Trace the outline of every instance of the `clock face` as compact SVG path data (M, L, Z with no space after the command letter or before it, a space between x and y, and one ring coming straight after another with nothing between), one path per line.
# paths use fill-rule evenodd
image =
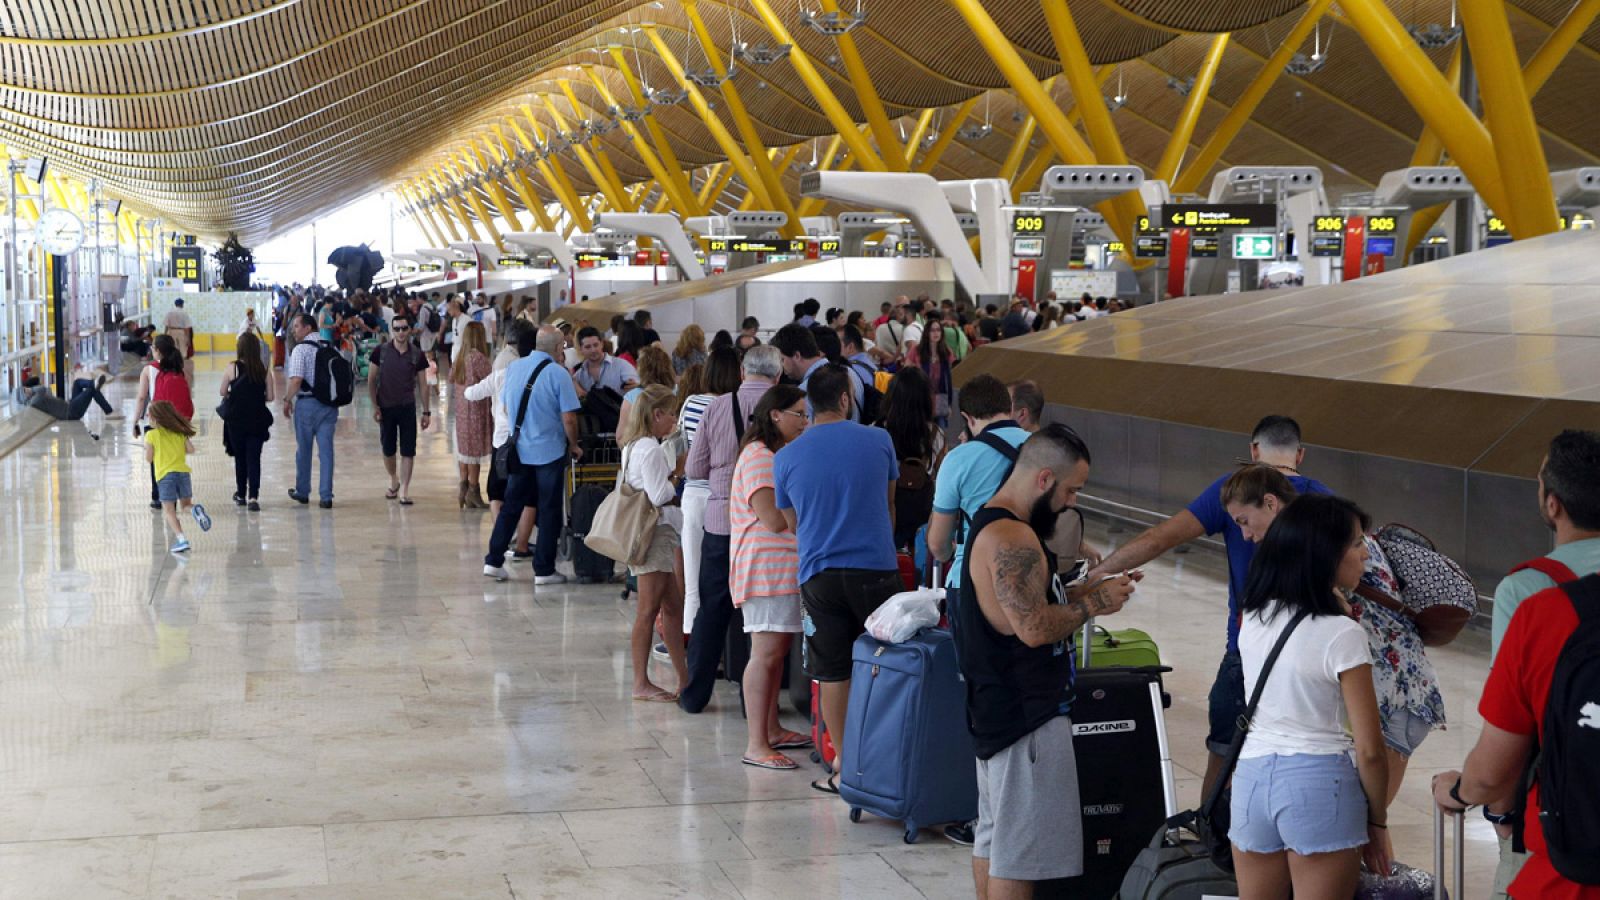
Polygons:
M58 208L46 211L36 227L37 241L52 255L68 255L77 251L83 243L85 230L82 221L70 211Z

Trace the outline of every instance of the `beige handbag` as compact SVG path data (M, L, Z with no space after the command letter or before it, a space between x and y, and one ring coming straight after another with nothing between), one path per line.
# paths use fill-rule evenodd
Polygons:
M590 550L628 565L640 565L644 563L654 537L659 511L645 492L633 488L627 484L628 451L635 445L631 443L622 454L621 467L616 488L608 495L595 512L589 532L583 541Z

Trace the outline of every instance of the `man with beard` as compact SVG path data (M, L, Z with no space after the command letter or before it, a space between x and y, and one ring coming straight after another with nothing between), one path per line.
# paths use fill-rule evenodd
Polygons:
M980 804L973 851L974 879L978 898L1031 896L1032 882L1078 875L1083 870L1082 831L1070 708L1075 671L1071 637L1089 618L1114 614L1125 605L1137 576L1123 573L1085 584L1069 595L1052 572L1055 565L1043 543L1052 536L1059 513L1074 504L1089 475L1090 453L1081 438L1065 425L1048 425L1023 443L1015 467L995 495L972 519L953 624L957 654L967 691L968 724L974 739Z

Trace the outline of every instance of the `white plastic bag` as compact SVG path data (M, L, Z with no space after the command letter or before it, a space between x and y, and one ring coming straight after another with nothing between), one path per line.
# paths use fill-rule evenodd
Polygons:
M937 625L940 617L938 605L943 596L943 590L922 588L895 594L870 615L866 621L866 631L876 639L888 643L899 643L908 640L923 628Z

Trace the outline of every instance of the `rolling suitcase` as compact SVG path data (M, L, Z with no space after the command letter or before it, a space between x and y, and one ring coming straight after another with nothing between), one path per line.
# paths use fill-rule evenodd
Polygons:
M948 629L928 628L901 644L885 644L865 634L856 641L846 730L842 750L847 766L839 781L840 796L851 806L850 820L859 822L863 811L904 823L906 843L915 843L920 827L974 819L978 810L975 753L966 718L966 692L958 667L953 639Z
M1138 629L1124 629L1112 631L1096 625L1092 621L1085 626L1079 638L1079 669L1118 667L1160 667L1161 663L1158 647L1146 632Z
M592 524L595 513L608 494L608 490L598 485L587 484L578 486L571 495L569 530L571 538L570 545L570 556L579 584L607 583L615 575L615 561L588 548L584 541Z
M1154 666L1141 668L1115 667L1080 670L1075 681L1071 711L1074 756L1077 770L1083 841L1083 875L1051 880L1036 884L1036 897L1087 900L1114 897L1133 863L1177 804L1163 711L1169 701L1162 689L1162 674L1170 669Z

